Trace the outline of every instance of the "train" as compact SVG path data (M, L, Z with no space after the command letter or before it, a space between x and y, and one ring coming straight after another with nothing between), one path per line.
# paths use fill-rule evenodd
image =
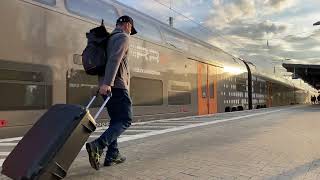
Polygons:
M0 5L1 38L0 53L0 138L4 138L22 136L39 118L51 105L62 103L86 105L97 88L97 77L86 74L82 67L81 55L87 40L85 35L91 28L99 26L102 18L108 31L112 31L115 26L116 19L123 15L130 15L134 20L135 26L139 33L131 37L130 43L129 62L131 74L129 91L133 104L134 122L160 119L211 114L305 103L310 100L310 91L258 71L252 63L234 56L221 49L178 30L149 16L116 1L110 0L1 0ZM107 112L104 112L97 121L99 126L105 126L108 122ZM89 110L94 113L102 102L101 97Z

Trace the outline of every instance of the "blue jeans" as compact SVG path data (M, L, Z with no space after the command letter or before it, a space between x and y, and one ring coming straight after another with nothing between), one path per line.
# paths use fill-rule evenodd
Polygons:
M98 148L103 149L108 146L107 155L108 156L114 156L112 155L119 153L117 139L126 129L130 127L132 120L132 103L130 98L128 94L128 90L122 89L113 88L112 91L112 96L106 106L109 115L111 119L109 124L109 128L96 140L98 143L100 147ZM105 100L108 96L102 96Z

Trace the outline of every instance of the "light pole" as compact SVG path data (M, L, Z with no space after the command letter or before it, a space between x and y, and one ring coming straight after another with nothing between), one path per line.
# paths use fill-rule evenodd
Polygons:
M247 69L248 73L248 107L250 111L253 108L252 103L252 79L251 70L249 66L250 63L251 65L255 66L252 62L246 61L240 58L238 59L241 60L245 65Z

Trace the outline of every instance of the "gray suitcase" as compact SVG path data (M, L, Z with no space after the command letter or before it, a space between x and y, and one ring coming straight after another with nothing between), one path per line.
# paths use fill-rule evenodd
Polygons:
M57 180L65 177L69 168L74 160L89 137L91 133L95 131L96 127L96 119L107 103L111 96L106 99L93 119L88 110L88 109L97 96L96 94L91 100L87 107L76 105L58 104L51 107L35 124L26 134L4 161L1 173L15 180L45 180Z

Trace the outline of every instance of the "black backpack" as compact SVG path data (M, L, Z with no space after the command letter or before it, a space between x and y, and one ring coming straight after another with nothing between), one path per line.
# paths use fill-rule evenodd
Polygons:
M107 60L107 55L106 50L107 42L110 36L110 34L106 29L102 19L102 21L101 25L90 30L86 35L88 42L87 40L87 45L83 51L82 56L82 63L86 73L90 75L103 75L105 71L105 68Z

